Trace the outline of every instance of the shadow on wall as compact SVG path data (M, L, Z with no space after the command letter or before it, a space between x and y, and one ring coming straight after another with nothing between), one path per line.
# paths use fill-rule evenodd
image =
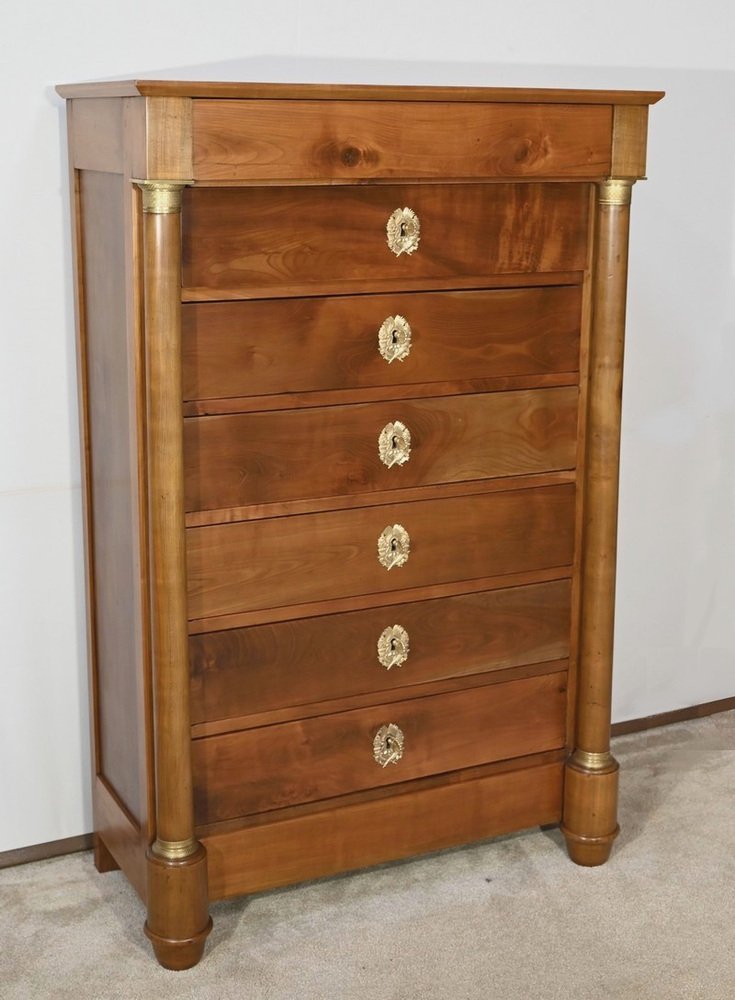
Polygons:
M732 128L735 84L734 73L646 68L523 66L341 59L264 57L118 74L115 78L157 78L292 82L505 86L667 90L666 99L651 109L648 166L651 184L639 183L634 192L622 460L614 718L619 721L735 695L735 645L730 610L735 603L735 517L735 403L730 374L735 368L735 260L734 222L735 134ZM67 308L69 352L73 352L72 308ZM70 304L72 293L71 263L65 280ZM82 565L82 539L77 535L78 566ZM76 446L77 424L73 418L69 429Z

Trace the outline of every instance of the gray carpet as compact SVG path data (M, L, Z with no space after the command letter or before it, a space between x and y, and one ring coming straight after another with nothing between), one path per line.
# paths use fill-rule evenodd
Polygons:
M198 1000L202 998L267 1000L563 1000L734 1000L735 980L735 711L616 740L614 749L623 767L620 816L623 831L608 866L584 870L569 863L558 832L537 830L422 859L212 906L214 927L203 962L190 972L169 973L156 966L142 932L143 908L119 872L98 876L87 853L0 871L0 996L5 1000L63 1000Z

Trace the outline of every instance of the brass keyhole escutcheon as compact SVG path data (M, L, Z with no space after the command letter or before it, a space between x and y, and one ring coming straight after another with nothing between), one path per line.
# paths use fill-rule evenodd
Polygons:
M400 315L386 317L378 332L378 345L381 356L390 364L395 360L402 361L409 356L411 348L411 328L407 320Z
M397 624L385 629L379 637L377 645L378 659L381 665L387 670L401 665L407 660L409 653L409 636L405 628Z
M405 528L398 523L385 528L378 538L378 560L388 570L401 567L407 562L410 552L410 540L409 535Z
M389 764L395 764L402 758L404 749L404 734L397 725L391 723L381 726L376 733L373 742L373 752L374 758L381 767L385 767Z
M408 206L394 210L386 225L387 242L390 249L397 257L404 253L409 255L415 252L418 247L420 239L420 224L418 216Z
M399 420L386 425L380 433L378 441L378 451L381 462L389 468L398 465L402 465L409 461L411 449L411 435L409 429Z

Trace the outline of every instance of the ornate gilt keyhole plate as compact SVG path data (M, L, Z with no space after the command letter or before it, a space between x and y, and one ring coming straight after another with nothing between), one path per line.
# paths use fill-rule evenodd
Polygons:
M404 253L410 255L418 248L420 237L420 224L418 216L409 207L403 207L395 210L388 220L386 227L388 247L397 257Z
M410 552L410 541L409 534L401 524L394 524L385 528L378 538L378 560L388 570L395 568L402 567L408 560Z
M407 660L409 653L409 636L405 628L397 624L385 629L381 634L378 640L377 647L378 659L381 665L388 670L395 666L399 666Z
M404 465L410 459L411 445L411 435L409 429L399 420L386 425L380 433L378 443L378 451L381 462L389 468L398 465Z
M398 315L386 317L379 330L378 335L378 343L381 356L390 364L395 360L402 361L410 355L412 330L404 316Z
M381 767L385 767L389 764L395 764L403 757L404 743L404 734L397 725L391 723L383 726L376 732L373 742L373 750L374 758Z

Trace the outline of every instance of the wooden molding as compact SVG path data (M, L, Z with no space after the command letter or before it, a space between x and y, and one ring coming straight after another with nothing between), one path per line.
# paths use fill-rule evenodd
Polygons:
M376 85L291 84L142 80L126 80L60 85L55 89L62 98L100 97L183 97L251 100L256 99L381 100L397 100L512 103L623 104L654 104L665 95L660 91L642 91L512 88L404 86Z

